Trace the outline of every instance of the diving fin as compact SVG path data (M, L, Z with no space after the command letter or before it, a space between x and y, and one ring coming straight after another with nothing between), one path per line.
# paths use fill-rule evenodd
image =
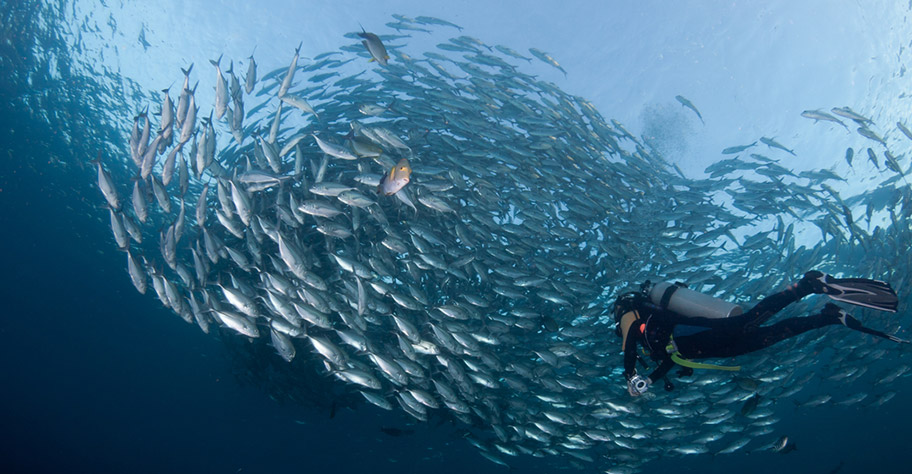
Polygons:
M855 329L861 332L887 339L891 341L899 343L910 344L910 341L898 338L880 331L875 330L862 326L862 327Z
M834 300L883 311L896 312L898 307L898 297L890 284L882 281L860 278L836 278L818 271L812 271L805 274L805 279L811 286L814 293L825 294Z
M851 329L893 341L893 342L909 344L911 342L906 340L863 326L860 321L853 317L837 306L829 302L820 313L834 317L842 324Z

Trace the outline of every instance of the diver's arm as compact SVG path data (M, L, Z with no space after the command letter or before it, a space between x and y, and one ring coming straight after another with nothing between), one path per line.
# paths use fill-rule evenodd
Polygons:
M624 373L625 379L629 380L632 376L636 374L637 348L637 340L641 337L640 333L636 332L636 329L632 327L628 335L624 349Z
M637 353L637 346L638 340L644 336L632 328L632 332L628 334L624 349L624 375L627 382L628 392L630 395L635 397L640 395L647 390L650 382L642 376L637 374L635 366L638 358Z
M661 379L674 367L675 363L667 354L660 364L649 376L649 380L653 383Z

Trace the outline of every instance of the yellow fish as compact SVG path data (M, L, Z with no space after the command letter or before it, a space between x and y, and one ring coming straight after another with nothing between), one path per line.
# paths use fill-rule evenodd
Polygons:
M410 175L412 171L408 160L403 157L390 171L390 172L382 177L377 189L379 194L386 196L393 195L403 188L410 180Z

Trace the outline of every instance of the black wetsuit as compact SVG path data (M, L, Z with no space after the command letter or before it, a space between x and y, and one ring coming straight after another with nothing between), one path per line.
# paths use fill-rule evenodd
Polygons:
M648 377L653 382L664 377L675 364L666 349L673 335L675 344L681 356L686 359L718 358L731 357L757 351L804 332L834 324L840 324L839 320L831 315L817 314L806 317L789 318L768 326L759 326L786 306L809 294L808 290L794 286L765 298L749 311L739 316L723 318L686 317L642 301L637 307L640 319L631 324L624 349L624 374L629 379L634 373L637 356L637 345L642 344L652 359L660 364Z

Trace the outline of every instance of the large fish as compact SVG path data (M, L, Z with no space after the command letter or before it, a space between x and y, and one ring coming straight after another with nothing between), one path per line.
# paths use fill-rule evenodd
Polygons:
M135 180L132 195L133 211L141 223L145 223L148 218L148 210L144 194L140 186L140 180Z
M851 108L847 106L845 107L835 107L830 110L835 114L854 121L862 125L873 122L871 120L859 114L851 109Z
M756 145L756 141L752 143L747 145L745 145L728 147L722 150L721 154L736 154L746 150Z
M827 121L831 122L836 123L844 127L848 130L848 127L841 121L832 115L822 111L818 110L806 110L801 113L802 117L813 119L815 123L819 121Z
M760 137L760 142L767 145L770 148L777 148L793 155L795 155L794 151L787 148L773 139L774 138Z
M161 116L160 131L165 142L170 145L173 136L174 114L174 106L170 97L169 88L161 90L164 96L162 105Z
M306 113L310 113L317 117L317 114L313 108L308 102L307 100L301 97L292 96L286 94L281 97L281 100L297 108Z
M186 115L181 126L181 133L179 137L179 143L183 144L189 141L192 137L194 133L197 110L194 94L191 92L188 99Z
M316 135L312 135L321 150L328 155L345 160L357 160L358 157L343 147L327 141L322 140Z
M184 79L180 94L179 95L175 118L177 127L181 128L189 109L189 100L193 92L189 87L189 77L193 69L193 65L192 63L188 69L181 69L184 75Z
M706 124L700 113L691 101L680 95L675 96L675 98L678 101L685 107L691 109L698 117L702 121L700 122Z
M412 171L408 159L404 158L391 168L389 172L382 177L377 188L378 193L385 196L389 196L397 193L409 183Z
M380 39L376 34L367 32L362 28L362 32L356 34L360 37L363 38L362 43L369 52L372 57L371 61L376 61L383 66L387 66L388 62L390 58L385 47Z
M147 287L146 275L145 271L137 261L133 257L131 252L127 250L128 260L128 272L132 282L136 288L141 294L145 294Z
M539 50L535 48L529 48L530 53L534 56L542 61L563 72L566 77L567 73L557 61L547 53L543 51Z
M252 52L249 58L248 69L247 73L245 77L245 91L248 95L252 93L255 87L256 83L257 65Z
M216 60L210 60L211 64L217 68L216 92L215 115L216 119L221 119L224 115L227 109L229 96L227 83L220 68L220 62L222 57L221 56Z
M286 94L292 83L297 66L297 63L299 58L300 50L303 44L302 41L296 49L291 63L288 68L285 76L279 90L277 94L280 99Z
M115 210L120 210L120 200L114 183L109 173L101 166L101 152L98 152L98 156L94 162L97 167L97 180L98 186L110 207Z

